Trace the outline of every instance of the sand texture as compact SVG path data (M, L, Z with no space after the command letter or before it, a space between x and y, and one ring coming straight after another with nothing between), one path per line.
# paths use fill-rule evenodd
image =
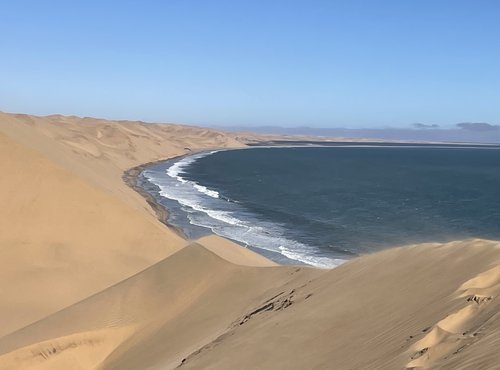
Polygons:
M140 164L208 148L244 146L240 136L207 129L185 126L58 116L40 117L0 113L0 208L0 369L367 369L500 369L500 242L474 239L447 243L406 246L356 258L332 270L277 265L263 257L214 235L189 242L161 223L145 199L126 185L122 178L124 171Z

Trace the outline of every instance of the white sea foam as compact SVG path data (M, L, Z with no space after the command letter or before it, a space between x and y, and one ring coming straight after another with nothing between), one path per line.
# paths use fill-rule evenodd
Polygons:
M281 254L289 259L315 266L321 268L331 268L340 265L344 260L318 256L310 255L312 247L304 245L304 244L278 236L279 232L274 226L274 233L268 232L264 227L255 227L249 226L241 221L237 222L227 222L225 225L217 222L212 222L202 216L194 214L189 214L188 218L192 224L199 226L208 227L218 235L232 239L251 247ZM221 220L219 215L211 213L216 219ZM259 222L255 220L248 223Z
M169 168L166 171L169 176L175 178L179 181L183 183L187 182L178 174L182 172L183 165L181 162L177 162Z
M185 168L194 162L198 159L217 152L218 151L210 151L212 152L200 153L192 156L186 157L179 161L175 163L166 170L167 175L171 177L184 184L189 183L192 187L198 191L207 195L213 198L219 198L219 193L195 182L187 180L180 175L184 172Z
M219 193L193 181L185 179L182 175L187 167L198 159L216 152L214 151L186 157L172 164L163 174L145 171L144 176L151 182L160 188L159 195L178 202L187 214L188 219L191 224L211 229L214 233L237 241L245 245L281 254L289 259L323 268L329 268L337 266L345 261L317 255L318 249L284 237L285 230L283 226L273 223L262 221L236 203L223 200Z
M231 216L229 212L210 209L204 207L195 199L186 198L180 197L173 193L167 188L163 186L160 186L160 195L161 195L170 199L178 201L181 205L186 206L190 208L199 212L203 212L212 218L232 225L240 225L243 223L241 221ZM203 226L202 224L198 226Z
M211 190L204 186L194 183L193 185L196 190L209 196L215 198L219 198L219 194L217 191Z
M283 255L290 259L296 260L321 268L330 268L338 266L346 261L342 259L334 259L326 257L309 255L295 251L282 245L283 246L278 247Z

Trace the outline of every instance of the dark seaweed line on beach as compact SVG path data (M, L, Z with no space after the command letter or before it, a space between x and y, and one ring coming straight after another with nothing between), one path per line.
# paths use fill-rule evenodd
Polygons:
M123 172L122 178L125 184L141 195L154 212L158 220L178 235L185 239L187 239L183 231L179 228L169 223L168 220L169 214L167 209L162 204L158 203L154 196L144 189L138 182L139 177L146 168L152 165L168 160L178 160L192 153L179 156L145 163L127 170Z

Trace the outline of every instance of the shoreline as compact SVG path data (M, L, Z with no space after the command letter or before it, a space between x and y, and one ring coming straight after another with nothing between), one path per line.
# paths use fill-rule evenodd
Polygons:
M156 201L154 197L142 187L138 183L139 176L147 167L164 161L171 160L180 159L188 155L181 155L149 162L133 167L123 172L122 177L124 183L143 197L154 212L158 220L177 235L185 240L189 240L182 229L168 222L169 212L167 208Z
M189 152L144 163L124 171L122 177L124 183L143 197L154 212L157 219L178 236L187 241L192 241L197 239L197 237L190 237L185 229L168 221L171 212L168 206L162 203L139 183L139 177L142 172L149 167L168 161L175 163L185 158L202 153L224 150L238 150L284 148L305 148L310 147L339 148L363 146L369 147L398 148L397 144L402 144L401 147L413 147L412 143L393 143L389 145L383 145L387 143L357 142L334 142L324 145L317 142L313 145L307 141L301 141L300 143L296 142L290 145L262 143L265 145L249 145L238 148L229 148L221 147L205 148L197 150L190 150ZM276 253L281 260L282 255L276 252L269 252L270 255L260 248L247 245L237 240L220 235L209 228L202 227L206 230L207 235L214 235L232 242L249 249L281 265L287 265L289 264L272 257ZM427 143L416 146L423 148L433 147L450 149L457 148L468 148L475 149L486 148L499 149L499 146L480 146L472 145L464 147L456 144L445 145L434 143ZM283 256L284 259L316 268L322 269L322 267L285 256ZM343 261L348 261L353 258L347 258ZM339 267L335 265L330 268Z
M320 147L327 148L355 148L359 146L366 146L366 142L333 142L325 144L317 142L313 144L307 140L299 142L293 142L291 145L262 143L261 145L249 145L242 147L233 148L219 147L206 148L195 150L190 150L189 152L144 163L129 169L123 172L122 179L126 185L137 192L143 197L154 212L156 218L170 230L185 241L193 241L199 238L195 236L189 236L189 231L179 226L172 223L168 220L171 213L168 206L164 204L145 188L139 184L139 177L142 172L149 167L163 162L170 161L176 163L184 158L203 153L215 151L261 149L300 148ZM306 265L316 268L323 269L324 267L309 263L289 257L278 252L272 252L258 247L254 247L237 240L224 236L220 235L209 228L201 227L206 230L207 235L214 235L237 244L275 262L280 265L288 265L287 261L294 262L292 264ZM453 143L446 145L439 143L419 143L420 145L414 146L413 143L385 143L368 143L370 147L391 148L403 147L412 148L416 147L423 148L436 148L451 149L455 148L466 149L500 149L500 145L466 145ZM353 258L343 258L337 257L345 262ZM387 247L390 248L403 246L400 244ZM335 268L341 264L336 264L328 268ZM359 255L353 257L359 257Z
M255 149L255 147L247 147L237 148L207 148L200 150L192 150L191 152L183 154L148 162L142 164L131 168L123 172L122 177L124 183L143 197L154 212L157 219L171 231L189 243L199 238L189 238L182 228L171 223L168 220L170 213L169 209L164 205L158 202L158 200L138 183L139 176L147 167L167 161L178 161L190 156L207 152L225 150L236 150ZM281 266L307 266L315 269L322 270L322 268L311 264L307 264L303 262L286 257L277 252L267 251L263 249L253 247L240 242L240 241L223 236L216 233L209 228L201 227L206 230L207 235L215 236L236 244L241 247L253 252ZM290 261L294 263L283 263L283 260ZM272 146L278 148L281 146Z
M197 154L215 151L240 150L256 149L256 147L247 146L239 148L227 148L223 147L217 148L206 148L199 150L193 150L188 153L183 154L148 162L142 164L131 168L123 172L122 179L126 185L141 195L154 212L157 219L169 229L184 240L190 242L200 239L198 237L190 238L182 228L169 222L168 220L170 213L169 209L165 205L161 203L150 193L139 184L138 180L141 173L147 168L156 164L167 161L172 161L176 163L184 158ZM314 269L323 270L324 268L298 260L290 258L278 252L270 251L256 247L251 246L234 239L229 238L218 234L209 228L199 226L206 231L206 235L200 237L201 239L207 235L215 236L236 244L241 247L253 252L275 263L280 266L306 266ZM283 146L263 146L259 148L283 148ZM301 147L299 144L292 147Z
M122 175L122 179L124 183L143 197L154 212L158 220L177 235L188 242L190 239L180 227L172 224L168 221L169 215L169 210L155 199L156 198L138 184L138 180L139 176L147 167L167 161L178 161L186 157L193 155L216 150L227 150L227 148L214 148L206 149L199 150L193 150L187 153L144 163L124 171ZM232 241L232 240L218 235L212 231L207 229L207 232L225 239ZM231 148L234 149L246 149L246 147L240 148Z

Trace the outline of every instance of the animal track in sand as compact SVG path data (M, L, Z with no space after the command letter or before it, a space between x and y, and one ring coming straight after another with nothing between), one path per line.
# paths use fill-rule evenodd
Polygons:
M456 354L477 340L480 330L487 320L487 318L480 318L479 315L497 296L500 289L500 265L493 268L482 273L462 284L458 290L459 298L467 297L465 300L466 305L437 322L425 336L411 347L413 353L410 358L411 360L406 366L407 369L425 368L431 367L435 362L448 356Z

